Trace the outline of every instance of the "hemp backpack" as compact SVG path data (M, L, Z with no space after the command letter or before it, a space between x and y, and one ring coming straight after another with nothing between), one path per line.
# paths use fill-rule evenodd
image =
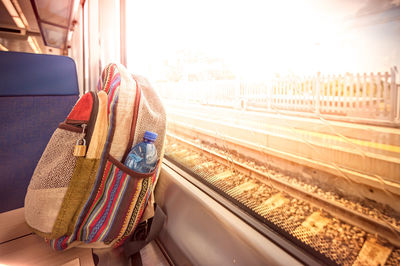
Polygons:
M139 224L154 215L153 200L153 191L157 181L164 152L164 144L166 128L166 114L160 99L146 79L138 76L132 76L122 65L110 64L103 71L98 84L98 93L90 92L85 94L79 99L66 119L54 132L37 165L29 185L25 199L25 218L27 223L35 233L44 238L55 250L62 250L76 246L94 248L118 247L131 236ZM155 143L159 158L156 169L150 173L142 174L128 168L122 163L133 146L142 141L146 129L159 134ZM162 222L152 222L158 224L161 230Z

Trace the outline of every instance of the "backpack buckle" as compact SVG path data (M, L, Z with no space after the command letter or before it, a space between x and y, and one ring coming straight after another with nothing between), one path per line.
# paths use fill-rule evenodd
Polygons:
M139 224L135 230L131 238L131 241L141 241L145 240L148 234L148 224L147 220Z

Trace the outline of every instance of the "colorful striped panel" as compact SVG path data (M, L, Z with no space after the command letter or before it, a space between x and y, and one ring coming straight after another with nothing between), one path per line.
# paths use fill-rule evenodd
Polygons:
M124 224L125 224L117 238L119 240L115 243L115 247L122 245L127 238L133 233L138 224L147 205L148 200L153 188L154 183L152 181L156 175L155 173L152 177L142 179L140 193L136 196L135 194L136 199L131 203L135 203L133 209L130 208L129 211L130 215L126 216ZM109 241L105 241L106 243Z
M119 86L121 81L121 77L116 64L109 64L103 71L100 79L99 80L98 87L98 91L103 90L109 95L109 107L118 93L115 92L119 89ZM109 108L108 113L110 113L110 109Z
M109 231L111 223L116 216L122 198L126 190L128 181L127 174L121 171L109 162L108 161L101 185L94 202L85 220L83 225L78 232L79 238L89 243L103 240L105 234Z
M134 212L128 211L131 223L126 230L125 234L129 234L136 226L140 218L149 195L152 190L152 184L149 182L153 177L144 178L140 180L134 177L128 175L109 162L108 161L103 181L104 180L95 203L79 235L81 240L89 243L97 241L101 241L111 243L119 235L109 235L111 228L121 230L121 227L116 225L117 221L122 221L127 219L127 208L122 208L121 204L123 201L125 206L129 206L129 204L134 203ZM126 193L129 180L133 181L130 188L132 193L130 195ZM111 183L113 186L106 186ZM123 237L128 236L123 234Z
M51 240L50 244L54 249L61 250L66 249L72 242L76 240L88 243L99 241L110 244L117 239L115 246L121 245L134 230L138 224L145 208L153 188L153 183L157 175L158 170L150 177L140 179L130 176L108 161L106 167L100 188L96 196L96 200L90 209L77 233L74 233L71 237L65 236L55 240ZM120 206L125 205L125 207Z

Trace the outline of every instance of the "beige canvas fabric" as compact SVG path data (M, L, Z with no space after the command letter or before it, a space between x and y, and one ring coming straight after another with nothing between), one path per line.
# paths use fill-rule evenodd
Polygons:
M25 218L27 223L30 227L35 229L44 233L51 233L59 211L65 195L67 188L55 188L35 190L30 189L28 192L29 194L29 199L25 201Z
M118 70L121 76L121 83L120 83L118 100L116 112L116 120L115 131L112 143L110 150L110 154L117 160L121 161L126 149L129 140L132 120L133 114L133 109L136 93L136 84L135 82L127 71L125 67L118 65Z
M28 225L44 233L51 233L54 224L67 189L69 183L72 177L76 162L76 158L72 155L74 146L77 140L81 138L81 133L72 132L62 129L57 129L53 134L34 172L25 197L25 215Z
M34 171L32 178L30 182L29 189L39 189L65 187L68 186L71 177L76 163L76 157L72 156L75 143L81 137L80 133L73 132L58 128L53 134Z
M155 145L160 156L161 154L161 150L163 146L166 132L166 115L164 107L159 97L156 92L145 77L133 75L139 86L142 90L142 94L138 116L138 119L133 146L142 141L145 131L148 130L154 132L158 134L157 140L155 141Z
M163 105L158 95L145 77L134 75L134 78L138 84L142 91L142 95L139 108L138 119L133 146L142 141L145 131L148 130L157 133L158 135L155 145L159 156L161 162L164 155L164 150L163 150L166 132L166 113ZM154 216L154 210L153 206L155 201L153 192L150 197L146 208L142 216L141 221L144 221Z

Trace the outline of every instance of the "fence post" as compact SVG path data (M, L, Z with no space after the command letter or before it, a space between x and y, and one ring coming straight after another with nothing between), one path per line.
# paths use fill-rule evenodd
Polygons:
M233 96L232 98L233 108L237 108L240 109L241 107L241 101L242 101L240 93L240 80L236 79L235 78L232 82L233 90Z
M270 78L270 79L266 86L267 92L266 91L267 103L267 110L270 111L271 111L272 108L271 107L272 90L272 89L274 86L274 82L275 82L274 78Z
M390 89L392 110L391 114L391 118L392 122L396 123L396 124L400 122L400 95L398 91L398 87L396 74L398 76L398 71L396 67L392 67L391 70L391 84Z
M314 90L314 94L315 108L315 112L316 114L320 114L320 93L321 81L320 76L321 78L321 74L322 73L318 72L316 78L315 77Z

